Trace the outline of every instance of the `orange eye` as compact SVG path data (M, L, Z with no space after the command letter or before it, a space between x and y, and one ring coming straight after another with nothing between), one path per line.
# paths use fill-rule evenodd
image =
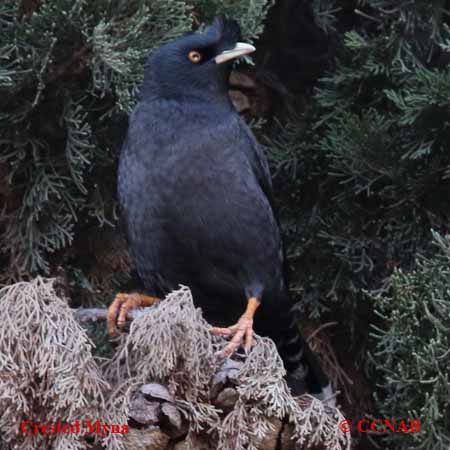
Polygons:
M200 62L202 58L202 56L199 51L193 50L189 52L188 56L189 60L193 63L196 64Z

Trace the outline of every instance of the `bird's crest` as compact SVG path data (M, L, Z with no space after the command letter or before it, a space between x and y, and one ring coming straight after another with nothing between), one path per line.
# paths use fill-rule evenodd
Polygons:
M221 46L226 47L232 47L237 42L241 39L241 30L239 25L236 20L230 19L223 15L219 15L221 16L216 16L212 24L206 29L205 34L209 35L218 43L220 42Z

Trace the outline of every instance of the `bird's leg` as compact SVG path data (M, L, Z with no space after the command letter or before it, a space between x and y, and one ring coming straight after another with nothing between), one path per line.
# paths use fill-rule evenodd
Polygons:
M236 324L227 328L221 328L215 327L210 330L214 334L229 336L233 336L229 343L220 354L222 357L228 357L232 355L244 340L244 349L249 350L253 344L253 318L256 311L260 304L260 302L255 296L248 299L247 308Z
M128 312L132 309L140 307L150 306L159 301L160 299L156 297L152 297L137 293L132 293L128 294L124 293L118 293L108 309L107 319L108 325L108 331L111 337L117 334L116 324L120 329L124 326Z

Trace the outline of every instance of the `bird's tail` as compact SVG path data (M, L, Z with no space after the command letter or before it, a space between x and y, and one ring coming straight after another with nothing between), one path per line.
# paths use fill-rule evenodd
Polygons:
M299 321L298 312L286 309L285 317L281 317L281 322L284 326L281 329L281 333L275 341L277 344L278 350L283 360L287 374L286 379L293 395L299 395L305 393L310 393L321 399L328 399L333 397L333 393L330 382L327 376L324 372L317 358L300 332L298 325ZM330 403L334 403L332 398Z

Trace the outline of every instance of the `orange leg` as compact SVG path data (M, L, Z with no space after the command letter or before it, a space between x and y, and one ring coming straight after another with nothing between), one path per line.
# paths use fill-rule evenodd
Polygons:
M260 302L256 297L251 297L248 301L247 308L236 324L227 328L221 328L215 327L210 330L214 334L229 336L233 336L229 344L223 350L220 355L224 357L228 357L232 355L244 340L244 349L249 350L253 344L253 318L256 311L260 304Z
M140 307L150 306L161 300L156 297L152 297L137 293L125 294L127 293L118 293L108 309L107 321L108 323L108 331L111 337L117 334L116 324L120 329L124 326L128 312L132 309Z

